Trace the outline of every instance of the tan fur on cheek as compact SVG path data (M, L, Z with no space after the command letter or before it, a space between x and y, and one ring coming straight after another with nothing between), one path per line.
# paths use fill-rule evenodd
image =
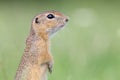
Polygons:
M57 22L55 21L48 21L46 26L49 30L49 28L54 28L57 24Z

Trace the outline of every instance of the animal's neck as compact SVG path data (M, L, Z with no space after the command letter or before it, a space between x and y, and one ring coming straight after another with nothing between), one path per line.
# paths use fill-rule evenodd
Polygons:
M50 42L49 44L50 41L47 35L43 34L36 35L33 29L32 30L32 27L29 35L26 41L26 47L25 52L29 52L30 50L34 50L38 49L36 50L49 51L49 46ZM34 49L32 49L32 48L33 48ZM41 52L42 51L40 51L40 52ZM32 53L33 53L33 52L32 51ZM36 49L35 49L35 48L36 48Z

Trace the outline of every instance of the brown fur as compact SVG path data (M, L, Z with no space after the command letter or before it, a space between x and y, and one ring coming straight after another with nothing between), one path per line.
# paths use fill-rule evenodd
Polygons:
M50 40L50 36L58 30L62 28L66 23L66 19L68 18L61 13L56 11L46 11L48 12L44 12L36 16L35 17L32 22L32 24L31 28L30 33L26 41L26 49L25 47L24 53L22 57L22 59L18 68L15 78L15 80L45 80L47 79L46 74L47 76L47 71L48 69L51 73L53 64L53 59L51 55L49 50ZM52 19L47 18L47 16L48 14L52 14L56 17ZM38 23L35 22L36 18L38 18Z

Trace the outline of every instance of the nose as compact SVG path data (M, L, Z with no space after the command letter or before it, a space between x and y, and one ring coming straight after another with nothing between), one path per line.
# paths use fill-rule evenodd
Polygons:
M68 19L65 19L65 22L68 22Z

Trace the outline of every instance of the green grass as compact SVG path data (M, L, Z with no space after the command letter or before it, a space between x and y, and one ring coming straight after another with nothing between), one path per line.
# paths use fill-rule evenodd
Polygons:
M68 0L55 1L57 0L49 1L42 1L44 0L38 1L26 1L13 1L9 2L1 1L0 4L0 80L13 80L19 63L25 47L25 40L29 32L31 24L31 21L34 16L35 15L43 11L50 10L57 10L69 16L70 18L69 22L66 27L52 38L51 51L55 61L53 73L49 75L49 80L120 80L120 48L120 13L120 4L119 6L120 1L114 1L100 0L102 1L97 0L93 0L81 1L76 0L72 1Z

